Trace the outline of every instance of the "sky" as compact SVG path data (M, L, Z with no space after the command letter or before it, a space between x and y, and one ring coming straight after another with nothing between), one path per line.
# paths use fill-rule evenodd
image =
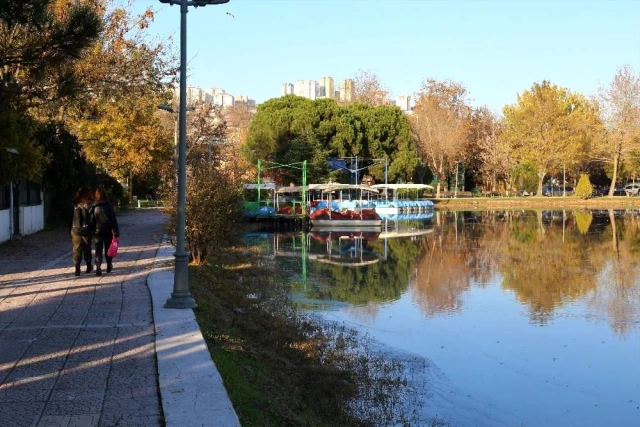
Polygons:
M286 82L330 76L338 83L362 70L375 71L394 97L400 95L415 95L425 78L450 79L465 84L473 106L485 105L499 113L503 106L517 102L517 95L543 79L589 96L597 92L598 87L609 85L618 67L628 64L640 73L640 1L573 1L518 1L340 0L232 0L227 4L188 9L187 30L188 84L204 88L219 87L234 95L245 94L259 103L280 95L280 86ZM149 32L162 40L171 40L177 53L179 49L180 8L153 0L135 0L136 11L152 5L157 11L156 19Z

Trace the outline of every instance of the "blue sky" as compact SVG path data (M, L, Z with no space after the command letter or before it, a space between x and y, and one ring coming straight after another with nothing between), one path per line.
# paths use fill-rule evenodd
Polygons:
M322 0L231 0L228 4L188 10L188 32L189 84L205 87L220 87L235 95L245 94L260 102L279 95L280 84L301 79L319 79L327 74L337 81L353 76L360 68L375 71L394 96L416 93L425 77L461 81L468 88L473 105L486 105L499 112L505 103L514 103L518 93L545 79L586 95L594 94L599 86L609 84L619 66L628 64L640 72L640 0L617 1L531 1ZM171 35L177 51L179 44L180 7L162 4L155 0L135 0L137 10L153 4L158 11L151 33L164 39Z

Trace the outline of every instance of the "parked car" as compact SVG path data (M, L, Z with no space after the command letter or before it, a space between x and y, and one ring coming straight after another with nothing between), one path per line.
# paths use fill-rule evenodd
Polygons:
M628 196L638 196L640 189L640 183L629 183L631 184L627 184L624 188L624 193Z

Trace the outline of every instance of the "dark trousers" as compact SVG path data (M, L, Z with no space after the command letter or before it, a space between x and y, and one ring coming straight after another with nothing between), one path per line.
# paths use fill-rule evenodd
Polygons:
M106 254L111 244L113 236L111 232L107 233L102 233L94 235L95 257L95 263L98 267L102 264L103 252L104 254L108 265L112 263L112 257L108 257Z
M80 264L83 258L86 261L87 265L91 265L91 238L88 236L81 236L76 234L72 232L71 237L73 245L73 253L72 255L74 264Z

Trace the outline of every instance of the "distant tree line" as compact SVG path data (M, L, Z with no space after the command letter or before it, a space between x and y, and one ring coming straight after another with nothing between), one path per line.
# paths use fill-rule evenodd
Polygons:
M387 159L389 165L388 182L421 182L425 179L436 186L437 194L453 185L451 177L459 169L467 190L516 192L524 190L542 195L543 185L552 178L566 177L567 185L574 185L582 174L587 174L595 184L609 185L609 195L613 195L616 183L640 177L640 75L629 66L619 68L612 82L590 98L543 80L519 94L515 103L505 105L501 116L486 107L472 107L467 90L461 82L426 78L418 94L413 111L406 115L394 106L385 105L379 94L387 92L375 73L362 71L357 74L355 102L346 104L327 99L310 100L292 95L272 99L260 105L248 129L245 147L254 157L282 164L307 160L309 182L330 179L348 180L348 175L332 173L328 168L328 159L335 158ZM385 173L374 160L364 160L372 165L368 173L380 183ZM284 180L297 178L289 172L278 172L287 176L275 177Z

